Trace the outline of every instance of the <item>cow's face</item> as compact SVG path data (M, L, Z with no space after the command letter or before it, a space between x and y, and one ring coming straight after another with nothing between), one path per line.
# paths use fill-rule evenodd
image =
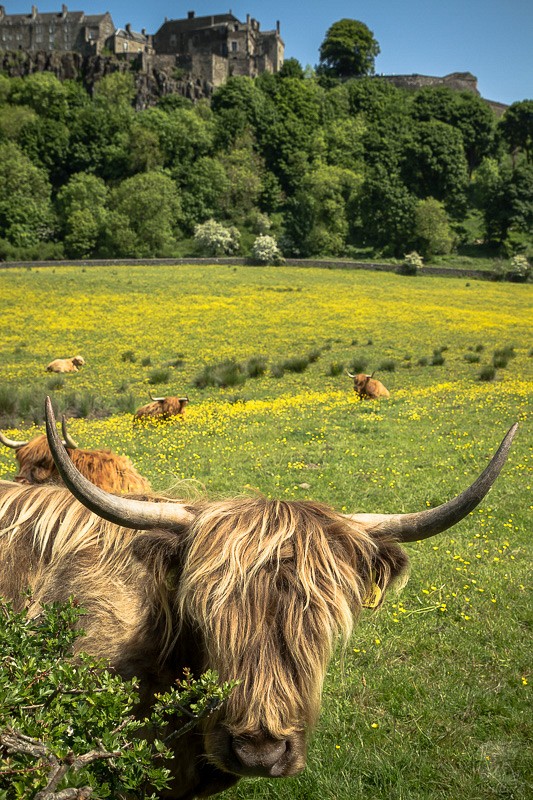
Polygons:
M46 436L39 436L21 447L16 452L16 456L19 466L19 470L15 480L20 483L38 484L42 484L54 481L61 482L47 442Z
M221 710L208 722L205 732L205 748L209 761L219 769L241 776L283 777L298 774L305 766L307 733L317 720L325 671L338 634L347 638L372 581L372 573L379 574L382 587L405 568L408 558L393 544L386 570L377 544L343 517L317 504L241 499L211 504L197 517L190 535L177 597L181 615L199 633L204 659L202 667L217 670L221 680L240 681Z
M78 355L79 356L75 356L72 360L72 364L73 362L74 366L79 367L84 366L86 362L85 361L83 357Z
M357 374L354 378L354 390L359 394L363 393L366 389L370 376L365 374Z

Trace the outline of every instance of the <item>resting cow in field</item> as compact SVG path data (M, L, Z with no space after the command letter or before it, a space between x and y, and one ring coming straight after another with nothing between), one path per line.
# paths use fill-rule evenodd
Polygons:
M347 371L348 376L354 380L354 390L361 400L366 398L368 399L389 398L390 394L384 385L378 380L373 377L375 372L370 375L362 373L356 374L352 374Z
M286 777L299 773L306 764L306 738L318 715L323 678L337 636L348 637L362 607L379 605L390 583L404 579L409 560L400 544L427 538L452 527L482 500L504 465L517 425L512 427L484 473L458 497L438 507L411 514L342 514L318 502L274 500L258 497L188 503L156 497L139 499L109 495L80 476L62 444L48 403L47 428L51 450L68 489L57 487L32 488L0 483L0 594L20 603L20 594L29 584L35 612L41 603L74 597L87 612L81 623L86 633L78 647L108 660L120 675L140 677L141 715L150 705L154 693L168 689L186 666L197 676L208 668L216 670L221 680L241 680L223 706L176 741L174 759L168 763L173 784L158 797L185 800L217 794L244 776Z
M47 365L46 370L50 372L61 373L70 373L79 371L79 367L84 366L85 364L85 360L80 354L71 358L59 359L54 360Z
M184 417L185 413L185 408L189 402L189 397L176 397L172 396L166 397L153 397L150 395L152 402L139 408L134 415L134 422L148 419L159 420L167 420L172 417L179 416Z
M86 478L99 487L115 494L128 493L144 493L152 491L149 482L139 474L127 456L118 455L107 449L91 450L79 449L77 444L69 435L63 422L63 445L77 468ZM28 484L43 484L50 483L63 484L56 467L45 435L38 436L30 441L16 441L10 439L0 432L0 442L6 446L14 449L19 468L14 480L19 483Z

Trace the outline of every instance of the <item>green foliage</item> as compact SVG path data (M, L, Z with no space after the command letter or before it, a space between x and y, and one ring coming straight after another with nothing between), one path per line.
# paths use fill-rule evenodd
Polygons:
M224 387L241 385L245 382L246 378L245 370L242 365L238 363L233 359L226 359L218 364L206 365L201 372L193 378L193 385L197 388L203 389L210 386Z
M484 365L481 369L478 376L479 381L487 382L495 379L496 375L496 368L492 365Z
M374 74L374 61L380 51L379 45L370 29L363 23L357 20L344 18L334 23L330 26L320 47L320 56L319 69L327 75L342 78Z
M21 800L43 791L52 800L70 788L87 787L83 795L119 800L129 793L145 797L147 788L162 790L167 784L167 771L162 760L170 755L167 744L158 737L170 718L185 720L179 736L215 708L229 695L234 684L219 685L215 673L207 673L196 680L188 673L169 691L158 696L149 717L137 720L133 711L138 701L137 680L125 681L96 659L82 653L71 659L72 649L82 636L83 612L73 603L43 605L35 618L25 610L17 612L0 599L0 751L2 755L0 771L0 799ZM150 743L141 737L148 729L151 735Z
M457 244L480 252L496 246L503 257L533 256L533 192L530 100L511 105L499 123L487 103L472 93L431 86L412 93L371 74L379 46L364 23L344 18L334 23L325 35L317 74L289 58L277 75L265 73L255 79L234 75L215 90L212 99L194 103L176 95L163 98L156 107L136 111L134 74L117 70L96 82L92 98L77 81L61 81L45 71L20 78L0 78L0 145L19 148L9 153L10 170L0 164L0 258L172 257L195 254L194 228L209 221L239 227L245 254L251 250L251 233L274 233L286 256L344 256L366 249L371 256L398 257L414 247L427 259L450 254ZM272 231L258 230L252 221L265 212L273 222ZM2 199L2 184L17 187Z
M152 385L160 384L164 383L168 383L171 374L170 369L166 368L159 368L151 371L148 377L148 382Z
M430 197L419 202L415 211L415 219L414 232L417 239L418 249L424 258L430 259L435 255L447 255L452 251L455 241L455 237L451 228L444 205L436 199Z
M51 188L45 171L34 166L30 160L13 142L0 143L0 237L19 247L29 246L43 240L51 238L54 222L51 201Z

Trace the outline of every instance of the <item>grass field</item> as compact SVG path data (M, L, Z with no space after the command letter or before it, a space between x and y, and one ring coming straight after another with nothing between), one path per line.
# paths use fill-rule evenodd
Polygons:
M366 611L346 652L337 656L325 685L323 714L311 745L307 770L298 778L282 781L244 781L223 795L227 799L367 800L525 800L533 796L531 673L532 640L531 565L531 391L533 385L532 286L377 273L306 269L195 267L56 268L0 271L0 409L6 434L20 439L42 432L42 399L49 392L58 408L89 416L72 420L68 428L83 447L107 446L130 457L156 488L184 496L204 491L213 496L259 491L269 496L320 500L345 511L415 511L444 501L469 484L482 470L512 422L519 421L520 429L503 474L481 506L452 532L407 547L412 561L411 580L399 596L391 596L378 614ZM149 394L188 394L190 401L185 422L133 429L131 410L148 400ZM195 388L194 380L205 367L231 358L242 364L262 355L266 373L235 386ZM360 361L391 389L390 401L358 403L343 369ZM88 361L82 372L59 379L43 370L50 359L79 353ZM11 478L15 472L13 453L0 451L0 478ZM312 357L301 373L274 369L286 359ZM495 360L500 364L492 381L479 381L479 372Z

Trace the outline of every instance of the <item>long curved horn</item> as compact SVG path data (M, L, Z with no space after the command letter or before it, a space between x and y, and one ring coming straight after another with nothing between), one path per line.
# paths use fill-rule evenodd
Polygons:
M346 373L349 377L354 378L356 377L356 374L353 374L349 373L348 369L345 369Z
M0 442L6 446L14 449L18 449L28 444L28 441L20 441L12 440L7 437L0 431Z
M63 442L64 446L70 449L78 449L78 444L74 441L70 435L67 430L66 424L66 420L65 415L62 415L62 426Z
M192 522L193 516L182 504L177 503L141 501L118 496L104 491L82 476L72 462L56 430L56 423L50 397L47 397L45 406L46 426L48 441L56 466L65 484L76 498L84 505L99 516L116 524L135 529L177 528Z
M149 395L152 401L157 402L161 402L165 400L167 398L165 397L153 397L150 392L150 394Z
M512 441L519 424L515 423L509 430L489 464L483 472L471 486L450 501L431 509L416 513L398 514L360 514L346 515L352 520L365 526L368 531L377 536L391 536L400 542L413 542L431 537L449 529L469 514L483 499L497 478L507 458Z

